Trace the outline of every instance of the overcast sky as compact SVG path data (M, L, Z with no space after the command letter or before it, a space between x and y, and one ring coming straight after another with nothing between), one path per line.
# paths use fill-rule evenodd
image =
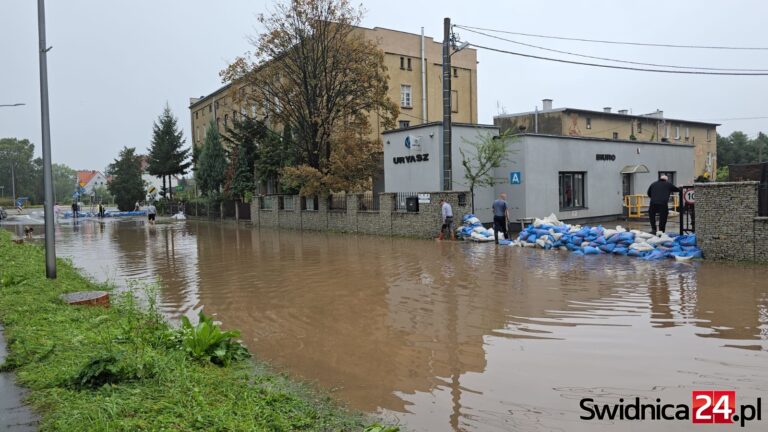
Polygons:
M151 139L152 124L167 100L189 138L189 97L210 93L221 85L217 74L232 59L250 48L245 36L256 33L255 14L267 10L271 1L134 0L130 1L47 0L47 43L53 47L48 56L53 161L79 169L103 169L125 145L145 152ZM768 34L763 30L768 4L765 0L586 1L435 1L365 0L367 13L363 25L384 27L417 33L423 25L427 34L441 40L443 17L450 16L457 24L530 33L598 39L680 44L751 46L768 47ZM489 124L501 108L508 112L531 111L544 98L554 98L554 105L600 110L605 105L639 114L661 109L671 118L721 121L720 134L741 130L750 134L768 130L768 120L724 120L745 117L768 117L768 77L723 77L657 74L599 69L533 60L482 50L478 52L479 122ZM40 155L40 124L36 8L34 0L0 0L0 104L27 103L21 108L0 108L0 137L28 138L36 144L36 153ZM656 48L593 44L505 35L510 39L562 50L642 62L689 66L768 69L768 51L724 51ZM567 56L517 46L459 30L462 39L498 48L562 58Z

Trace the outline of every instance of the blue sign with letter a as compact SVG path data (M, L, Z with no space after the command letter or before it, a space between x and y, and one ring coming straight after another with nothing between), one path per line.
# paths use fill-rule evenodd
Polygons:
M521 172L510 172L510 184L521 184L522 182L522 177Z

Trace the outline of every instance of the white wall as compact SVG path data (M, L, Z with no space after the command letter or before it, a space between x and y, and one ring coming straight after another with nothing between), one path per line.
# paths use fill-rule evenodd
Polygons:
M433 124L428 126L393 131L384 134L382 139L384 148L384 174L385 192L425 192L440 191L442 186L440 181L441 175L440 169L441 151L441 126ZM395 164L393 158L421 155L422 159L424 154L428 155L428 161ZM409 135L411 143L410 149L405 146L405 139Z

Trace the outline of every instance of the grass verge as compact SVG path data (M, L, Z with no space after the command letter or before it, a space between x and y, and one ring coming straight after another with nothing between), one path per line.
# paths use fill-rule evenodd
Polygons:
M110 309L67 305L58 298L61 293L106 289L84 277L66 260L58 260L58 278L52 281L45 278L43 249L38 246L11 244L9 232L0 231L0 320L3 324L10 353L1 369L14 371L20 384L30 389L28 401L41 415L41 430L68 431L193 431L355 431L364 429L365 417L340 407L332 399L286 377L269 371L266 366L250 361L237 362L225 367L191 359L188 354L171 343L175 333L153 308L139 308L132 295L113 297L113 305ZM76 383L95 374L107 378L105 384L86 389ZM396 430L375 425L368 430Z

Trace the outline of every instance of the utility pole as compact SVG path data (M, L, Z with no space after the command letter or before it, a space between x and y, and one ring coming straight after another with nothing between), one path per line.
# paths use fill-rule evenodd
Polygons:
M452 159L451 154L452 150L451 121L451 51L451 23L450 18L444 18L443 62L442 64L443 113L443 119L442 123L443 129L443 190L447 191L452 189Z
M14 205L16 205L16 198L15 177L15 161L11 161L10 165L11 167L11 179L12 193L12 197Z
M39 59L40 77L41 119L44 186L45 257L47 279L56 279L55 232L54 228L52 167L51 156L49 110L47 71L47 53L49 49L46 44L44 0L38 0Z

